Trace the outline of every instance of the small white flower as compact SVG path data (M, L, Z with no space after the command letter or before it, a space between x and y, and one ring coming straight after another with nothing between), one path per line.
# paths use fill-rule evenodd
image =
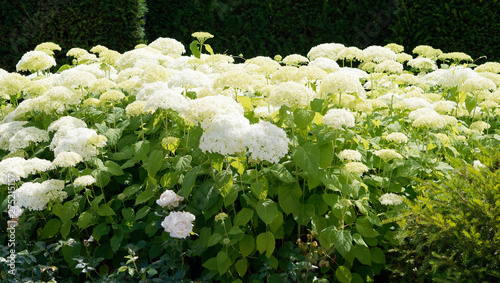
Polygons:
M168 206L169 208L173 208L178 206L180 201L184 201L184 198L177 195L174 191L170 190L167 190L162 193L160 197L156 202L159 205L163 207Z
M476 170L480 170L482 168L486 168L488 167L480 162L482 161L476 160L474 161L473 162L473 166Z
M379 201L384 205L395 205L399 204L403 202L403 197L393 193L386 193L379 198Z

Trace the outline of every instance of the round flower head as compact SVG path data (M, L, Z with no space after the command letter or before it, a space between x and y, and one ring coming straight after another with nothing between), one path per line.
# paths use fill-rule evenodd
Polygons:
M315 59L308 64L308 66L311 66L316 67L328 72L332 72L338 70L340 68L338 64L335 60L327 58L321 57Z
M10 99L10 95L15 95L19 93L25 89L30 83L30 81L28 78L17 73L10 73L0 78L0 97L6 99Z
M102 103L109 102L113 102L118 101L124 98L125 98L125 96L121 91L115 90L110 90L108 91L107 91L100 96L100 100Z
M428 58L420 57L418 58L417 58L409 60L407 64L410 66L420 70L421 71L437 70L437 66L435 62Z
M397 144L405 143L408 141L408 137L404 134L403 133L395 132L396 133L392 133L386 136L386 140L390 142L399 143Z
M49 142L49 136L47 131L39 129L35 127L26 127L28 128L23 128L18 131L10 138L9 143L10 143L9 148L9 152L14 152L19 149L23 149L27 147L32 143L37 144L41 142Z
M403 202L404 197L398 195L393 193L385 193L387 194L383 194L379 199L380 203L383 205L397 205Z
M366 62L372 61L371 62L379 63L386 60L396 60L396 56L395 52L388 48L379 46L369 46L362 51L363 61Z
M282 105L286 105L291 108L296 107L307 107L315 95L313 91L302 84L290 81L291 82L285 82L278 85L276 87L271 93L268 100L269 104L276 107L280 107Z
M63 191L65 186L63 180L55 180L51 179L43 182L44 183L37 183L27 182L13 192L14 199L16 200L16 205L26 208L30 210L42 210L46 208L48 203L52 200L57 200L61 202L67 197L67 193Z
M401 45L394 43L390 43L386 45L385 46L385 47L390 49L394 52L396 53L400 53L404 51L404 47Z
M29 51L22 56L21 60L17 63L16 68L17 71L34 71L34 72L48 69L56 65L55 59L46 53L42 51Z
M309 61L307 58L301 55L297 54L292 54L285 57L282 62L288 66L297 66L299 65L308 63Z
M496 74L500 73L500 63L496 62L488 62L481 65L480 65L474 69L477 72L487 72L496 73Z
M195 38L200 42L204 41L210 38L211 38L215 37L211 34L207 32L196 32L191 34L191 36Z
M73 183L75 187L86 187L91 185L95 183L96 181L94 177L90 175L83 175L85 176L81 176L75 179Z
M177 195L174 191L170 190L167 190L162 193L160 197L156 202L156 203L162 207L166 206L171 209L172 208L179 206L179 202L184 200L184 198Z
M380 63L375 66L375 72L382 73L386 72L387 73L396 73L398 74L403 72L403 65L400 63L396 61L392 60L386 60Z
M182 54L186 52L184 45L180 42L174 39L170 38L158 38L149 44L149 47L156 49L160 51L165 55L168 55L174 57L178 57L182 55Z
M383 150L378 150L374 152L374 155L376 155L380 157L384 162L386 162L393 159L401 159L403 158L400 154L395 151L391 149L381 149Z
M83 159L81 155L77 153L73 152L62 152L57 155L53 162L53 165L59 167L73 167L77 164L83 161Z
M358 61L363 58L363 55L362 50L356 47L348 47L341 50L337 53L337 60L342 60L351 61L358 60Z
M131 103L125 108L127 117L139 116L140 115L147 113L146 108L146 101L139 101L137 100Z
M366 92L361 83L358 76L347 71L339 71L329 74L323 78L321 84L320 91L323 97L330 93L333 94L343 93L352 94L356 93L359 98L364 99L366 98Z
M73 48L69 50L66 55L69 56L77 58L79 58L85 55L87 55L89 54L88 51L85 50L80 48Z
M348 128L353 127L354 127L355 123L355 119L351 112L347 110L343 109L331 109L327 111L327 113L323 116L322 121L322 123L327 126L330 127L337 129L340 129L344 127Z
M211 82L208 76L201 72L189 69L185 69L170 77L167 83L169 88L173 88L178 87L188 89L190 88L207 87L211 84Z
M41 51L51 56L55 54L54 53L53 50L57 50L60 51L61 49L61 47L57 44L50 42L43 42L45 43L38 44L35 48L34 50L37 51Z
M491 127L490 124L487 123L483 121L476 121L472 123L471 124L469 128L473 131L476 131L482 133L485 129L489 129Z
M105 146L107 141L108 141L107 137L103 135L92 135L94 136L90 136L87 140L87 143L94 146L99 147L103 147Z
M328 58L334 60L338 59L337 58L337 53L338 53L346 47L342 44L334 43L324 43L311 48L312 49L308 52L307 56L310 60L314 60L320 57Z
M188 103L187 99L183 95L178 92L171 89L161 89L163 90L158 90L153 93L153 95L149 96L147 101L145 105L145 109L155 111L159 108L165 109L169 109L173 110L177 112L182 112Z
M204 131L200 139L199 148L204 152L215 152L225 156L230 155L235 155L246 152L245 141L245 136L247 129L250 125L248 120L243 115L239 114L227 115L229 114L219 114L202 122L202 127Z
M95 53L100 53L106 50L108 50L108 48L104 46L100 45L97 45L93 47L90 50L90 52Z
M346 150L342 150L338 155L338 157L342 160L357 161L361 161L362 157L361 153L355 150L345 149Z
M167 216L166 216L164 220L161 224L165 231L169 233L171 237L176 238L185 238L189 236L191 232L193 227L193 223L196 219L194 215L188 212L172 212Z
M345 165L345 170L350 173L360 174L360 175L368 171L369 170L367 166L360 162L350 162L346 164Z
M238 103L233 99L222 95L215 96L210 96L199 98L192 100L188 101L187 106L183 109L181 114L187 122L193 124L197 125L203 121L211 119L217 115L217 114L240 115L244 113L244 109L242 105Z
M284 130L268 122L260 121L259 123L250 125L246 133L244 141L253 159L261 161L267 161L272 163L276 163L288 153L288 145L289 141Z
M15 205L13 206L9 205L8 213L10 218L13 219L19 218L22 214L25 211L19 206Z

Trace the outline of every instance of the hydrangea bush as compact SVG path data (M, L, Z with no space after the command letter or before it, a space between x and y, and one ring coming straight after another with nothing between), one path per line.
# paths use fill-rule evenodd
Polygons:
M489 62L477 66L463 53L446 53L428 46L418 46L410 56L401 45L371 46L363 50L334 43L315 45L307 55L246 58L214 53L206 41L214 36L207 33L195 33L189 57L184 46L175 39L161 38L122 54L99 45L89 51L74 47L66 54L74 58L73 64L52 71L55 43L44 43L26 54L17 65L18 71L30 70L31 74L0 72L0 155L0 208L2 221L15 225L15 275L10 274L9 247L2 248L2 283L23 278L64 281L189 281L254 282L311 281L366 282L382 277L390 247L396 244L397 224L391 221L406 204L416 198L419 181L439 182L451 176L450 157L471 164L481 155L480 147L497 147L500 139L496 118L500 113L500 63ZM2 243L9 237L2 223Z

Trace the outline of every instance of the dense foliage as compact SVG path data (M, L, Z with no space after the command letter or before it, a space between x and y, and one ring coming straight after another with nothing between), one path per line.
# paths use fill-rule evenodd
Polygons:
M395 257L391 268L401 281L408 282L437 280L459 282L496 282L500 277L500 205L500 191L498 163L498 154L489 149L482 149L486 152L497 158L483 157L483 161L495 170L492 172L484 166L465 166L460 168L460 160L455 161L459 170L448 179L440 183L425 183L418 187L419 197L413 202L409 202L408 208L398 216L400 229L398 233L403 244L396 249L399 257Z
M409 51L420 44L430 45L445 52L462 51L476 59L482 56L487 56L487 61L498 61L500 52L500 38L492 35L500 34L500 25L497 20L500 10L499 1L469 1L463 0L443 1L421 0L378 0L344 1L312 0L305 1L287 0L276 1L272 0L190 0L181 2L157 0L147 0L149 10L147 14L146 35L150 41L160 37L173 37L188 45L190 41L189 35L192 30L206 30L219 36L219 41L214 43L214 48L235 55L242 53L246 58L262 55L271 57L277 54L284 56L295 53L305 55L312 46L327 42L339 42L344 44L363 48L372 45L384 45L392 42L404 45Z
M1 0L0 5L0 53L0 66L10 71L15 71L14 66L24 53L32 49L41 42L50 41L54 42L61 46L63 52L56 55L60 64L67 63L64 54L71 48L77 46L88 49L98 44L123 52L143 41L146 9L144 0L107 0L103 1L87 0L49 0L43 1L33 0L13 1Z
M73 47L66 53L73 64L56 69L53 55L61 46L45 41L22 56L15 69L32 74L27 76L0 70L0 205L1 229L0 281L28 280L68 282L81 281L124 282L141 280L150 282L209 281L234 282L328 282L368 282L387 279L387 263L394 245L398 245L396 217L411 202L426 193L416 189L423 182L444 183L463 163L480 165L481 149L499 147L500 83L500 63L472 64L472 58L463 52L446 53L425 44L414 49L412 55L404 53L402 45L372 46L362 49L336 44L321 44L310 49L306 56L295 54L280 58L257 56L241 63L211 47L218 37L206 32L195 32L189 48L193 55L185 55L187 47L173 38L160 38L122 54L99 44L88 50ZM489 276L495 270L486 266L476 271ZM451 160L461 160L459 167Z

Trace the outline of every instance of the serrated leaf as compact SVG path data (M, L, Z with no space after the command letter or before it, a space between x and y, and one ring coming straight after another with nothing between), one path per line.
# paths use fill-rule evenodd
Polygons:
M157 173L161 168L163 164L164 155L162 151L158 150L154 150L149 156L147 162L147 171L149 176L151 177L155 177Z
M268 258L270 258L275 248L275 240L274 236L271 232L267 231L269 232L262 233L257 236L257 240L256 241L257 245L257 249L262 255L265 251L267 259Z
M107 139L107 143L106 144L110 146L115 145L116 145L122 135L122 131L123 132L121 129L117 129L111 128L106 131L105 135Z
M308 142L300 146L296 147L293 152L293 159L298 166L303 170L308 173L309 173L312 178L317 178L319 174L320 152L317 145L309 142Z
M143 140L145 141L140 141L132 145L134 152L135 161L138 161L145 160L148 152L149 152L150 144L148 140Z
M224 251L220 251L217 255L216 257L217 261L217 269L220 275L222 275L228 271L230 266L231 266L231 261L228 256L228 254Z
M364 245L360 245L356 244L352 248L354 256L363 264L367 265L371 265L371 255L370 251L368 247Z
M120 176L124 174L124 173L121 167L116 163L112 161L109 160L104 163L105 167L105 171L112 175L116 176Z
M370 249L371 259L372 261L376 263L378 263L385 264L386 262L385 255L383 251L383 250L378 247L373 247Z
M138 210L135 216L134 221L135 221L139 220L143 218L149 214L151 208L149 206L145 206Z
M61 222L57 219L56 218L52 218L45 224L43 229L41 233L41 239L44 239L49 238L57 234L58 233L61 226Z
M295 210L295 207L299 204L299 200L302 194L302 192L299 187L297 183L293 184L285 185L281 185L278 189L278 201L282 210L287 214L293 213L291 212Z
M339 266L336 270L335 274L338 281L342 283L350 283L352 279L352 275L350 269L345 266Z
M175 172L170 172L163 175L160 180L160 185L165 189L169 189L173 187L177 183L179 176L179 174Z
M313 121L315 114L315 112L313 111L301 108L297 108L293 113L294 124L295 123L299 128L305 128Z
M246 258L241 258L243 259L239 259L235 264L235 268L239 275L242 277L244 276L248 268L248 262Z
M368 218L364 217L359 217L356 221L356 226L357 232L363 236L364 237L375 237L379 235L379 234L373 227Z
M334 233L334 238L333 240L335 247L339 253L343 256L344 256L351 250L352 244L352 237L350 233L350 231L343 230L339 230Z
M234 219L234 225L239 226L243 226L247 224L253 216L253 210L248 208L242 208L236 215Z
M198 172L200 168L198 165L188 172L184 178L181 190L177 194L183 197L187 199L191 192L192 189L195 184L198 173Z
M100 206L99 207L98 212L97 210L98 215L103 216L111 216L116 215L112 208L108 205L110 204L104 204Z
M79 216L77 224L80 229L84 229L86 228L95 222L95 216L92 212L86 211Z
M296 181L296 180L292 175L282 164L278 163L275 163L271 168L271 170L270 170L273 175L281 181L285 183L292 183Z
M183 156L176 156L176 158L174 160L174 168L177 173L185 173L183 172L191 168L192 156L190 155L185 155Z
M253 237L250 235L246 235L240 240L239 245L239 249L243 257L246 257L250 255L254 251L255 247L255 242L254 237Z
M265 199L267 200L261 200L257 203L256 210L259 217L266 224L270 224L275 218L278 213L278 209L276 203L270 199Z

